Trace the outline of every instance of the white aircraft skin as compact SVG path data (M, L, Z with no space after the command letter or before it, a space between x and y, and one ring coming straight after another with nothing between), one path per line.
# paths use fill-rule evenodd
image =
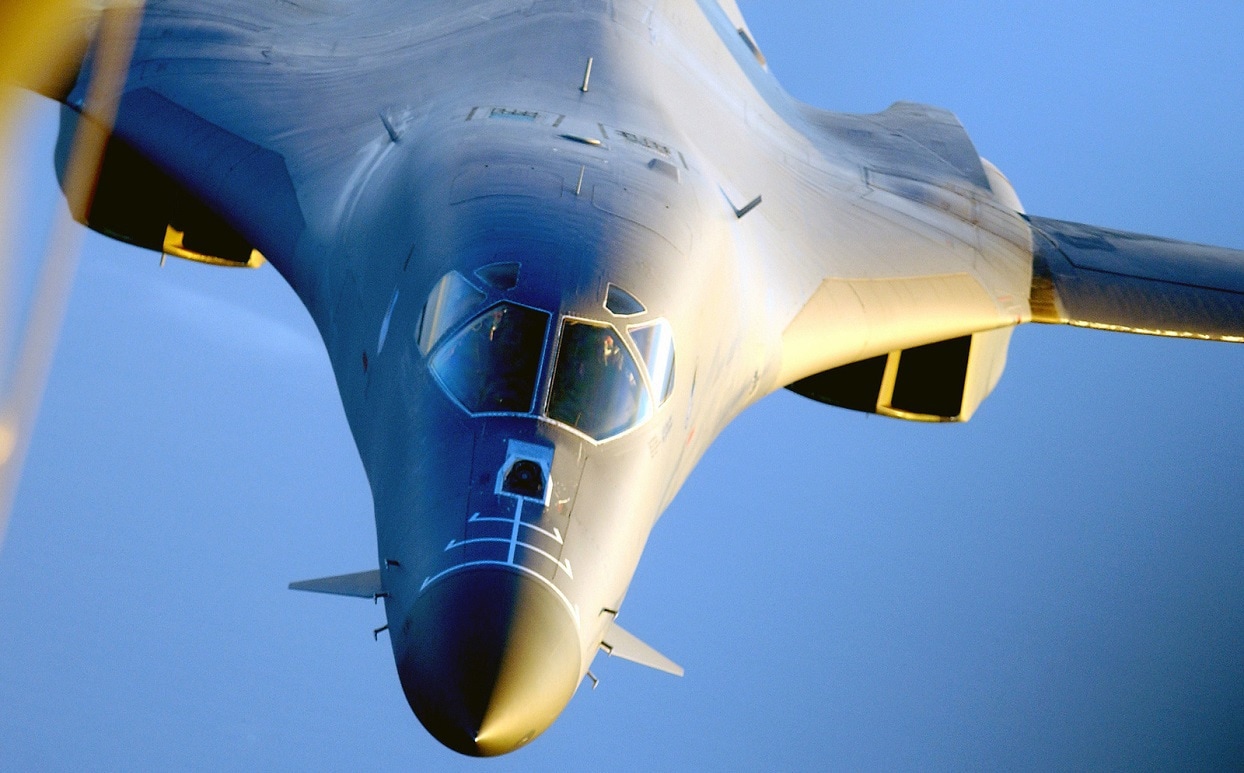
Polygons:
M1032 320L1033 237L1005 180L964 152L967 140L941 113L900 107L889 124L812 112L786 97L739 34L737 9L705 1L651 4L618 1L600 10L582 3L427 3L415 20L394 12L408 3L377 4L346 14L257 10L223 2L206 23L179 2L151 4L117 131L203 199L266 255L297 291L322 333L375 500L380 570L351 589L382 593L399 674L414 712L439 741L464 754L502 754L529 742L556 718L586 674L599 647L665 668L676 668L613 624L651 528L709 444L739 411L776 389L838 366L975 334L963 410L941 418L965 420L998 380L1011 327ZM621 434L594 438L548 416L563 319L609 324L636 357L634 328L664 319L675 343L673 392ZM427 365L454 343L458 325L496 308L549 312L533 408L470 416L450 385ZM252 158L177 130L201 121L280 158L289 177L256 195L223 185ZM424 352L425 301L442 278L454 271L484 295ZM526 497L503 491L507 474L524 458L541 466L546 492ZM940 155L915 142L887 143L885 127L930 124ZM495 263L520 263L516 285L488 287L476 270ZM604 304L611 284L639 300L644 310L616 315ZM1190 328L1148 331L1231 338L1235 333ZM876 409L906 418L935 418L879 401ZM885 377L894 390L896 358Z

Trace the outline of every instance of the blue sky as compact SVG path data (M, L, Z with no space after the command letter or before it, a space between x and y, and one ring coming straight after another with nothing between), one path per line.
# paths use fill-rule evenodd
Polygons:
M0 562L0 767L15 769L341 769L390 764L412 769L752 770L1237 768L1244 765L1244 411L1244 347L1032 326L1016 331L1004 380L967 426L921 426L853 414L779 393L750 409L718 440L656 529L622 614L623 624L687 667L684 680L598 658L599 690L582 689L560 720L531 747L499 761L476 763L447 752L420 728L403 700L387 643L371 640L384 615L370 603L287 592L288 581L375 566L369 494L311 321L273 271L232 272L159 259L90 235L24 480ZM982 152L1009 175L1030 213L1243 248L1244 8L1237 3L854 4L755 0L741 5L776 74L795 96L832 110L873 111L901 98L941 105L956 111ZM42 109L18 157L29 164L23 246L38 244L55 200L50 172L51 112Z

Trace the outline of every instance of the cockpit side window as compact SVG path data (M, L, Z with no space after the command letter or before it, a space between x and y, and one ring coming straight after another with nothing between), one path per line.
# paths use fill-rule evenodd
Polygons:
M649 381L658 405L663 405L672 393L674 384L674 344L671 326L666 320L660 319L651 323L627 328L648 371Z
M646 309L640 301L624 289L610 283L607 288L605 308L617 316L633 316L644 313Z
M579 320L568 319L563 323L560 346L548 402L547 415L552 420L564 423L597 440L604 440L621 433L648 418L652 411L651 401L636 362L623 343L618 332L613 326Z
M430 293L425 305L416 337L419 350L425 357L443 336L485 301L485 295L456 271L451 271L443 276Z
M487 309L450 338L434 355L430 364L432 370L450 394L470 413L530 413L532 409L550 316L547 312L503 301Z

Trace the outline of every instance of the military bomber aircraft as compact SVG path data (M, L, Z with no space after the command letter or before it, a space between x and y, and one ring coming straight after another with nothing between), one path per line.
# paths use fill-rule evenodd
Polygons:
M357 574L293 583L297 589L382 599L401 685L416 716L442 744L467 755L497 755L522 747L550 726L583 681L598 650L679 675L681 669L615 621L651 529L714 438L746 406L783 387L830 405L911 421L966 422L1000 380L1013 328L1035 322L1237 342L1244 340L1244 253L1031 216L1002 172L980 156L955 116L940 108L904 102L870 115L831 113L795 101L777 83L733 0L406 0L288 2L151 0L145 4L112 116L92 110L102 45L86 48L76 76L42 91L63 103L57 170L68 181L77 137L100 131L108 139L91 196L69 198L75 217L99 233L165 254L227 266L274 265L305 304L323 337L374 499L378 565Z

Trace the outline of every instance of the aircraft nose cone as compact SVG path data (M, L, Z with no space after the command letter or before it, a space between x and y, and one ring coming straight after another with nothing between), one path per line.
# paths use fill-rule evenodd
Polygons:
M577 631L570 614L553 592L535 579L502 569L479 569L452 575L430 587L416 602L404 628L405 649L398 657L398 668L405 695L417 718L434 737L451 749L471 756L493 756L512 751L542 733L561 712L575 691L579 679L580 655Z

